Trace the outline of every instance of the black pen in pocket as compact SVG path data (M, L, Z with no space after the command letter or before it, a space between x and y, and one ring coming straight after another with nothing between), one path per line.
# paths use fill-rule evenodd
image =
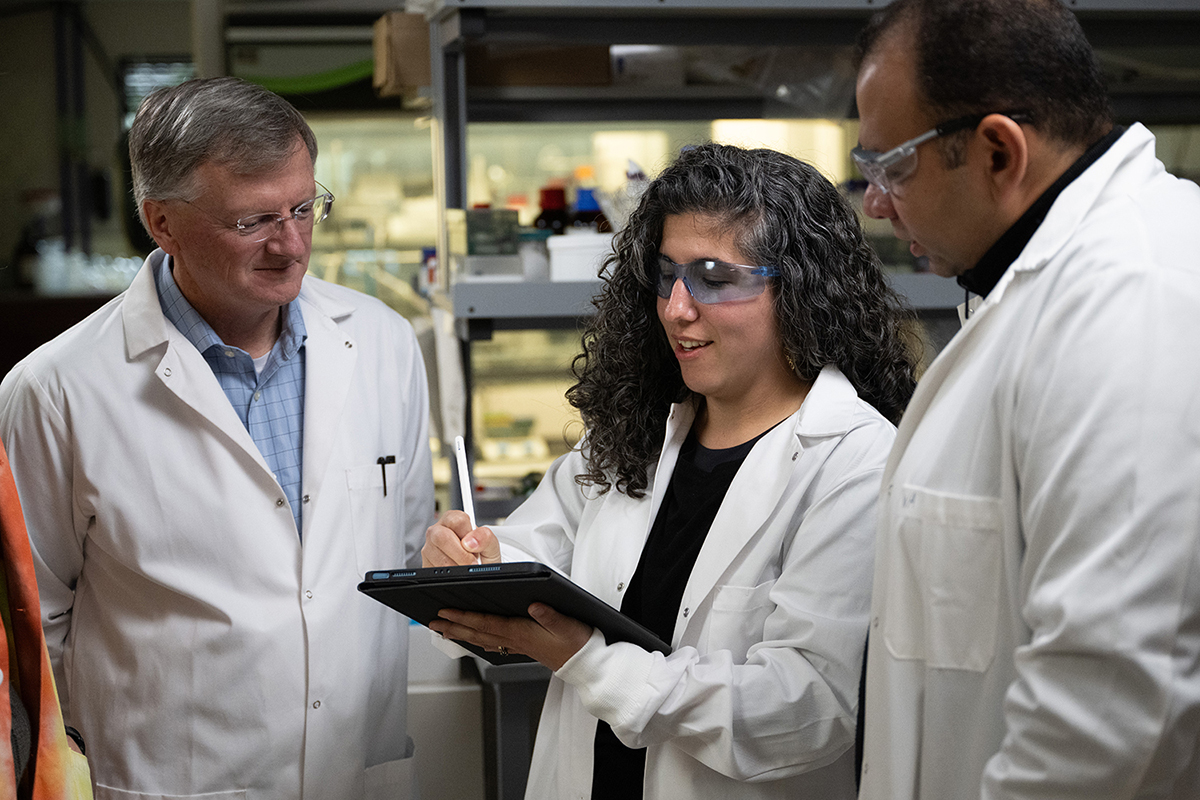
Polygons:
M386 468L386 464L393 464L397 461L394 455L390 455L388 456L380 456L377 460L377 464L380 465L383 485L383 496L387 497Z

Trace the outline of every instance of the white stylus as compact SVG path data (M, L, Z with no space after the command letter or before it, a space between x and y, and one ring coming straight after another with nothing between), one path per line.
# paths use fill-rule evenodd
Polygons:
M472 495L474 491L468 467L464 438L460 435L455 437L455 451L459 484L463 509L468 516L473 530L476 526Z

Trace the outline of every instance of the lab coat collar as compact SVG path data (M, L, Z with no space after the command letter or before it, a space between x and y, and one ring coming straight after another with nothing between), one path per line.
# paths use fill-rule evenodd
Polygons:
M1145 185L1154 172L1162 172L1165 168L1153 155L1154 137L1142 124L1134 123L1096 162L1064 189L1025 248L988 296L971 315L961 331L946 345L921 378L903 416L883 477L885 491L920 421L941 389L946 377L959 360L970 357L972 342L991 317L989 312L1003 300L1007 290L1015 281L1031 279L1049 264L1075 235L1085 216L1092 211L1103 195L1121 191L1120 183L1132 181L1136 185Z
M185 403L220 429L270 476L271 471L225 395L202 355L166 318L159 303L153 272L167 255L156 249L146 260L124 295L122 314L128 358L132 361L159 347L163 351L153 369L164 385ZM357 342L338 326L353 313L353 306L338 297L333 288L312 277L305 276L298 300L308 336L305 342L306 374L303 493L310 496L317 492L324 478L339 428L336 422L343 410L357 359ZM307 513L302 517L306 522L313 516Z
M162 345L168 341L168 323L161 310L154 278L154 273L168 256L160 249L156 249L148 256L126 291L122 307L122 318L125 334L128 360L135 360L149 350Z
M794 435L800 438L844 435L850 428L859 398L857 392L851 383L835 365L826 365L818 375L801 407L792 417ZM668 421L665 451L671 449L671 463L686 437L696 414L694 402L690 400L672 405ZM656 483L662 483L662 477L656 479ZM786 427L786 422L779 427Z
M273 474L203 356L196 348L163 314L154 279L154 272L167 255L159 248L150 254L124 294L121 309L127 357L130 362L141 360L153 351L158 353L148 357L148 362L158 379L167 390L220 431L264 472L269 480L274 481Z
M1055 257L1075 233L1085 216L1093 209L1103 193L1113 189L1113 177L1116 172L1143 155L1147 147L1153 152L1155 137L1140 123L1134 123L1098 159L1064 189L1047 213L1043 222L979 309L980 313L1000 302L1007 287L1023 273L1034 273L1040 270ZM1148 159L1160 171L1164 169L1156 159ZM1138 175L1137 180L1145 180L1145 176ZM976 319L976 313L972 311L972 319Z
M148 256L126 291L122 311L128 358L135 359L151 349L165 344L169 340L168 326L172 328L161 311L154 279L154 271L159 268L168 255L157 248ZM334 324L352 315L353 306L335 297L313 278L305 276L298 300L309 306L310 315L326 318ZM306 329L312 322L306 317L304 321Z
M1044 220L1049 210L1064 189L1105 153L1126 129L1122 126L1117 126L1090 147L1036 199L1020 218L993 244L976 265L958 276L957 281L959 285L978 295L986 296L1017 257L1025 248Z
M856 389L835 365L826 365L821 371L809 392L798 413L795 429L796 434L799 438L838 436L849 431L859 398Z

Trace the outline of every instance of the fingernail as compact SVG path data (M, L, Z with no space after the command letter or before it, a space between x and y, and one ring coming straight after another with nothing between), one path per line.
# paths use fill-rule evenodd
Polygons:
M468 537L463 540L463 544L466 549L470 551L475 550L478 546L478 541L473 537Z

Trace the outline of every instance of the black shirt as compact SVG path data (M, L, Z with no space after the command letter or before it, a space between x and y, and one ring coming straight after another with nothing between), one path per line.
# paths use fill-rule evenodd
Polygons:
M746 443L729 449L711 450L699 445L693 429L684 442L661 506L649 534L638 565L621 605L621 611L655 633L664 641L671 642L681 600L693 567L709 530L733 479L748 453L763 434ZM645 764L645 748L628 749L616 737L607 723L600 721L595 736L592 799L641 798Z

